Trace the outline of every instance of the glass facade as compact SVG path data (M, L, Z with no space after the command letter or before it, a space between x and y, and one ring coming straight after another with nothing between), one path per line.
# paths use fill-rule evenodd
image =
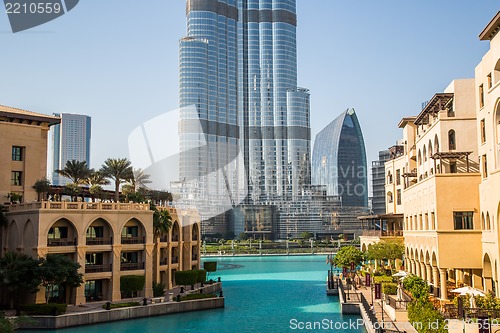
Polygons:
M312 164L312 183L318 185L323 184L327 186L327 194L342 197L342 206L367 207L368 203L367 172L367 166L365 148L364 142L360 126L356 115L353 109L349 109L344 112L327 126L316 136L313 153Z
M201 209L202 221L208 216L216 217L245 198L245 204L265 204L274 205L278 202L287 202L300 195L302 186L310 185L310 129L309 90L297 87L296 0L187 0L187 36L180 40L180 93L181 121L179 129L181 150L180 163L180 178L182 197L188 201L196 201L197 208ZM202 233L225 233L214 219L202 225ZM241 160L235 158L241 152Z

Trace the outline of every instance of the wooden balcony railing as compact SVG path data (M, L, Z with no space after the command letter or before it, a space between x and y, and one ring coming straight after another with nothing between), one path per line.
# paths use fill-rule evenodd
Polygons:
M113 239L112 237L108 238L96 237L92 237L94 238L86 238L86 244L89 245L109 245L113 243Z
M85 265L85 273L90 273L107 272L111 272L112 270L112 265L110 264L105 265L101 264L101 265L100 265L89 264Z
M72 239L68 238L49 238L47 241L48 246L52 247L55 246L73 246L77 245L77 239L75 238Z
M144 269L144 263L142 262L140 263L121 263L120 267L121 271L137 270Z
M144 244L145 242L145 237L122 237L121 240L121 244Z
M362 230L362 236L369 236L388 237L402 237L403 235L403 230L388 230L390 231L384 230Z

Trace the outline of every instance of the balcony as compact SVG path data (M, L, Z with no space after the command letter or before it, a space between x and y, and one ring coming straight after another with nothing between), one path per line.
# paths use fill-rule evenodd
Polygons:
M121 263L120 268L121 271L140 270L144 269L144 262L138 263L132 263L128 262L130 263Z
M172 259L171 263L174 264L178 264L179 262L179 257L175 256L177 257L172 257Z
M76 238L72 239L66 238L51 238L47 240L47 243L49 247L58 246L73 246L77 245L77 240Z
M121 240L121 244L145 244L145 237L122 237Z
M178 234L174 234L173 236L172 234L172 242L178 242L179 240L179 236Z
M92 273L107 272L111 272L112 270L112 266L111 264L103 265L104 264L96 265L92 264L88 264L86 265L85 266L85 273Z
M168 235L162 235L160 238L160 242L168 242Z
M191 259L193 260L191 261L197 261L198 259L198 255L197 254L193 254Z
M168 265L169 263L169 262L168 258L161 258L160 261L160 265L165 266L163 265Z
M86 244L89 245L111 245L113 242L113 238L107 238L98 237L94 238L86 238Z
M86 202L67 202L45 201L37 202L17 204L9 206L9 212L36 210L102 210L141 211L146 211L150 210L149 204L131 203L108 203L100 202L96 203Z
M387 237L403 237L403 230L363 230L362 232L362 236L368 236Z

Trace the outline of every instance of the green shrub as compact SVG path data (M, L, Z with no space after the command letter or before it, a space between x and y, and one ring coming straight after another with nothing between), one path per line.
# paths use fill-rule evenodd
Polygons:
M130 298L128 297L133 297L136 293L144 288L145 280L145 276L141 275L129 275L125 276L121 276L120 279L120 290L123 296L123 297Z
M217 262L215 261L206 261L205 263L204 261L203 267L208 273L213 272L215 272L217 269Z
M175 280L177 285L193 285L197 282L198 278L198 272L195 270L190 270L186 271L176 271L175 274Z
M374 279L374 283L391 283L393 282L393 278L388 276L375 276Z
M189 294L181 297L181 301L183 301L199 299L213 298L216 297L212 294Z
M165 285L160 283L153 282L153 287L152 285L153 293L153 297L160 297L164 295L165 287Z
M125 303L120 303L110 304L110 309L122 308L127 307L131 307L138 306L141 304L138 302L123 302ZM106 309L106 304L105 304L101 307L104 309Z
M4 313L0 311L0 332L7 333L13 333L14 331L14 326L11 321L7 318L6 318Z
M203 269L199 269L201 270L196 270L198 275L197 278L197 282L200 283L205 283L206 281L206 277L207 271Z
M21 306L21 311L28 315L58 315L63 314L66 312L67 306L66 304L61 304L50 303L46 304L35 304L25 305Z
M423 299L427 300L429 295L428 286L426 281L419 277L414 275L413 275L406 277L403 281L403 285L406 290L409 291L414 299Z
M397 289L398 285L395 283L389 282L386 282L382 283L382 292L387 295L396 295L397 293Z
M434 308L432 303L426 299L414 299L408 306L408 318L410 322L414 323L418 323L418 325L414 325L419 333L445 333L449 332L445 329L445 322L443 317L439 311ZM421 327L417 326L421 324Z

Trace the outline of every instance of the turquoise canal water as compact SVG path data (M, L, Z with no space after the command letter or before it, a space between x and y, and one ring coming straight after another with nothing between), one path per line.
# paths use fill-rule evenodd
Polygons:
M263 256L241 257L212 257L207 260L218 262L219 271L212 273L210 277L221 277L223 284L223 292L226 299L224 309L220 309L131 320L43 332L74 333L127 333L198 332L211 333L258 332L295 332L299 331L314 332L366 332L362 326L345 329L347 323L356 323L359 317L340 314L338 297L326 296L325 288L327 271L326 256ZM316 322L322 326L317 329L306 329L308 324L312 325ZM338 325L344 324L344 329Z

